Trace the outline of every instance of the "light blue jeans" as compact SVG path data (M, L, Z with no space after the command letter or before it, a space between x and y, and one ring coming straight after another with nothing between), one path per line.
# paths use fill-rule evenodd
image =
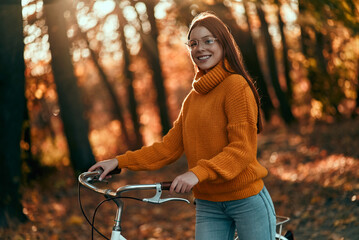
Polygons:
M219 202L215 202L204 200L196 199L196 227L195 240L233 240L234 238L235 229L236 229L240 240L274 240L275 238L276 220L274 207L270 196L266 188L264 187L259 194L243 199L231 201Z

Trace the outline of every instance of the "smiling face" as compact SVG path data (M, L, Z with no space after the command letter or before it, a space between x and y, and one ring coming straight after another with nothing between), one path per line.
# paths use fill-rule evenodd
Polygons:
M189 41L193 40L197 40L198 45L197 43L196 47L192 48L191 53L191 57L193 61L197 66L200 69L206 72L215 66L222 60L223 56L223 50L217 39L214 38L213 34L206 28L202 26L197 26L191 31ZM214 40L214 42L210 42Z

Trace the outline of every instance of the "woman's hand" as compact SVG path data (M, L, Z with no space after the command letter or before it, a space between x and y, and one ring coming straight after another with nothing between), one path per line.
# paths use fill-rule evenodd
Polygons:
M114 159L110 159L98 162L91 167L90 167L88 171L91 172L99 168L101 168L103 169L103 173L100 175L99 180L102 181L107 175L110 172L118 167L118 161L115 157Z
M173 191L177 192L178 193L185 193L190 192L193 187L199 182L199 180L195 174L193 172L189 171L185 173L176 177L173 181L170 188L170 192L173 193Z

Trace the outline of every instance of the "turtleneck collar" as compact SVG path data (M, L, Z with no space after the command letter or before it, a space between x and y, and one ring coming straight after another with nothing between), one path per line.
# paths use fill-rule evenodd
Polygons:
M216 87L219 84L227 77L232 74L228 72L223 68L223 61L220 61L216 66L206 73L202 70L199 70L196 75L194 79L194 81L192 85L195 91L201 94L206 94ZM228 70L233 71L232 70L227 60L224 61L226 67Z

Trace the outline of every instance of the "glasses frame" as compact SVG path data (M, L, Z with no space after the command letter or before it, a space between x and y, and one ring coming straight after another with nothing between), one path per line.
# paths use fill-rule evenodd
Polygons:
M207 37L206 37L199 39L188 40L185 44L190 51L192 51L198 47L199 47L200 43L202 44L203 43L202 47L203 46L208 46L206 47L213 45L217 40L218 42L218 38L213 37L209 36ZM191 46L191 42L195 41L197 45L193 47ZM213 43L207 43L206 45L205 41L207 40L213 40Z

